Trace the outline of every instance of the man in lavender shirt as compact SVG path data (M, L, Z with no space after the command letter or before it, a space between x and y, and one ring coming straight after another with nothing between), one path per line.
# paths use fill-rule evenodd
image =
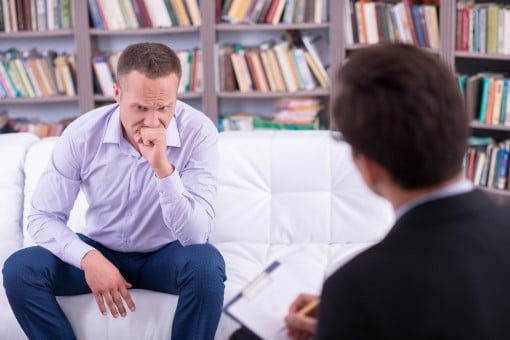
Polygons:
M223 302L225 266L222 256L213 246L207 243L212 224L217 186L217 132L215 126L205 115L176 99L181 72L180 60L168 46L156 43L142 43L128 46L119 58L117 70L118 82L114 87L116 103L88 112L74 121L57 141L48 166L42 175L32 200L28 223L28 231L38 246L22 249L12 255L3 266L4 284L9 301L19 323L29 339L74 339L73 329L54 297L93 292L100 313L123 317L137 308L129 293L129 288L140 288L180 295L171 336L176 339L213 339L217 327ZM80 190L85 194L89 205L86 215L86 228L78 235L67 226L69 213Z

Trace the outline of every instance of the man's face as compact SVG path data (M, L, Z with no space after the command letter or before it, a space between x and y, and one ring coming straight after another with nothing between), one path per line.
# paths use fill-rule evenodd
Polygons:
M146 127L151 128L168 127L175 111L177 92L179 81L178 77L174 74L155 79L150 79L138 71L133 71L119 78L118 83L114 87L115 100L120 104L120 119L123 129L123 135L134 147L138 149L137 141L135 137L140 135L140 129Z

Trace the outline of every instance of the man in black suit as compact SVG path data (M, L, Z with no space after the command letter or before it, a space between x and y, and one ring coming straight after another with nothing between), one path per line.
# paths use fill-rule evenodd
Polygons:
M366 183L374 192L388 199L394 207L397 220L390 232L381 242L360 254L327 279L324 285L318 312L318 324L315 330L315 318L298 316L295 312L314 296L302 296L294 304L286 320L291 334L296 338L316 331L319 339L510 339L510 211L495 204L486 194L474 188L463 176L462 165L469 133L468 120L457 84L451 73L435 55L415 47L402 45L375 46L356 52L337 76L338 90L333 111L333 122L343 138L352 146L352 156Z
M352 146L352 156L366 183L373 191L389 200L395 209L396 224L381 242L358 255L326 280L318 309L306 316L297 312L317 296L302 294L291 306L286 321L289 336L294 339L306 339L313 334L322 339L510 339L510 211L494 203L489 196L476 189L463 176L462 166L469 134L468 119L458 86L453 76L436 55L410 45L381 45L360 50L353 54L337 75L338 91L332 113L332 120L341 137ZM233 339L242 339L246 330L235 333Z

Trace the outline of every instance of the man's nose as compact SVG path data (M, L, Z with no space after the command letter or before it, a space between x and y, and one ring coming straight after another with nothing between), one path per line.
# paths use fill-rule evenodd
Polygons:
M145 116L144 124L148 127L157 127L159 124L159 119L157 111L153 110L155 111L149 111L146 117Z

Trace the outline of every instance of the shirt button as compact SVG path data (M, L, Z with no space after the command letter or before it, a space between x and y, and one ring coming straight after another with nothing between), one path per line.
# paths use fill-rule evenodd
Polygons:
M132 212L127 212L127 216L131 217L132 216Z

